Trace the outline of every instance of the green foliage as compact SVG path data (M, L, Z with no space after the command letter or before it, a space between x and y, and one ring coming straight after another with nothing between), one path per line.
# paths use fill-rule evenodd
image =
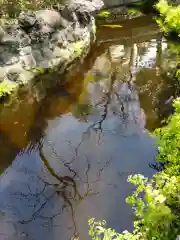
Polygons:
M165 16L170 9L170 6L169 6L167 1L165 0L160 0L156 5L157 10L160 12L161 16Z
M15 89L16 85L12 83L9 81L5 81L1 83L0 84L0 98L1 98L10 94L11 94L14 89Z
M160 129L156 129L156 135L160 137L158 142L159 146L159 153L157 159L158 161L166 163L165 172L172 175L172 174L176 176L180 175L180 147L179 149L180 141L180 99L177 99L174 103L174 107L176 108L176 112L175 113L169 120L169 121L168 125Z
M157 22L164 32L173 32L177 33L178 36L180 36L180 5L176 6L169 5L167 1L165 0L161 0L156 4L156 8L160 14L160 16L161 17L157 18Z
M46 69L45 69L42 67L38 67L28 70L34 73L37 73L39 75L40 74L44 74Z
M0 3L0 16L6 16L12 18L14 18L18 16L21 11L30 10L34 10L47 8L51 8L60 4L66 2L66 0L28 0L30 1L24 0L1 0Z
M133 239L133 234L129 233L130 232L125 231L121 234L116 232L115 230L110 228L106 228L106 221L102 221L96 222L94 218L90 218L92 219L89 219L89 236L91 236L92 240L110 240L114 239L118 240Z
M134 8L130 8L129 10L128 8L128 14L134 16L135 16L141 13L138 9Z
M111 16L111 13L108 11L104 11L106 10L102 11L96 15L99 17L106 18Z
M175 193L169 187L175 182L167 175L163 174L161 176L157 175L150 182L141 175L137 175L130 177L128 181L136 185L136 190L133 195L127 198L127 202L135 209L135 213L136 219L134 222L134 230L132 234L126 231L121 234L115 232L115 230L106 228L105 222L96 222L92 218L89 223L90 227L89 235L91 236L93 240L110 240L115 239L119 240L123 239L134 240L171 240L175 239L178 234L179 224L177 227L176 221L177 219L168 204L171 198ZM165 181L167 181L167 185L163 185ZM142 198L143 193L144 197Z
M170 51L170 52L175 53L178 58L180 54L180 47L179 42L172 42L174 43L170 43L169 42L168 47Z
M136 189L131 196L126 199L127 203L131 205L134 210L135 217L134 226L134 231L130 233L126 231L121 234L112 229L107 228L105 221L101 222L97 222L93 219L90 219L89 224L90 228L89 233L93 240L111 240L115 239L120 240L171 240L175 240L178 235L180 235L180 146L180 98L174 102L174 107L176 111L169 119L167 125L155 131L155 135L160 139L157 141L159 153L158 152L157 161L163 162L165 165L163 171L159 172L150 180L139 174L128 178L128 182L133 183L136 187Z

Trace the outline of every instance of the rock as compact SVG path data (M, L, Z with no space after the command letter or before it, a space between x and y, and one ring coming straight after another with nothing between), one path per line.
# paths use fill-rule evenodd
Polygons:
M69 43L69 40L68 39L64 41L58 41L58 47L62 49L68 48L67 47ZM68 40L68 41L67 42L67 40Z
M13 56L12 57L7 60L9 61L6 61L6 65L11 65L17 63L19 59L17 57ZM7 56L7 58L8 58L8 57Z
M24 70L25 71L23 71L19 74L18 81L19 84L26 84L34 78L34 73L33 72Z
M82 0L84 1L76 0L68 0L69 4L62 7L58 11L52 10L41 10L33 12L24 12L20 13L17 23L0 27L0 78L8 80L12 82L17 82L18 84L25 83L36 77L40 73L37 71L30 71L35 68L42 68L41 74L45 72L43 69L56 69L59 73L63 73L64 70L70 67L72 63L77 57L82 59L87 55L91 43L95 40L94 34L95 18L91 15L101 7L103 2L100 0Z
M9 34L16 39L16 41L20 42L19 43L19 46L22 47L23 47L27 46L31 44L31 40L29 36L28 36L24 30L18 27L14 29L11 29Z
M32 49L32 54L37 63L38 63L44 60L44 59L40 51L38 50L40 49L34 49L33 51Z
M18 40L14 37L9 34L8 31L4 32L6 31L2 28L0 28L0 45L3 45L14 46L18 48L19 44Z
M70 13L75 13L77 20L76 18L76 22L78 20L80 24L84 24L84 25L89 23L90 21L90 15L91 11L94 11L94 9L91 3L92 2L86 1L81 1L77 0L75 1L71 1L71 2L66 9L65 8L62 12L63 15L63 11L67 12L68 14L68 11L70 16ZM67 16L69 15L67 14L66 14ZM72 19L72 16L71 17Z
M47 35L49 38L50 34L51 34L56 31L55 30L55 29L47 25L43 25L40 30L39 30L42 35L43 37L43 35Z
M15 70L13 71L9 71L6 76L7 76L7 77L10 81L17 82L19 75L19 73Z
M3 39L6 34L6 33L2 27L0 27L0 43L1 43Z
M49 48L48 46L47 46L43 48L41 52L44 58L47 59L51 59L52 57L52 53L53 53Z
M44 60L39 63L39 67L44 69L48 69L50 66L49 62L46 60Z
M80 23L80 24L85 25L90 23L91 17L89 16L91 16L89 12L84 12L86 11L82 12L84 11L76 11L76 13L78 20Z
M17 47L23 47L27 46L31 44L31 42L30 38L23 29L18 26L10 26L5 29L8 34L7 40L9 38L13 39L11 41L11 42L14 41L16 42Z
M31 41L35 42L39 41L43 42L45 38L49 39L52 33L53 33L58 29L62 28L66 28L69 24L69 22L60 15L60 13L53 10L40 10L33 13L29 13L31 12L20 14L19 19L21 26L29 35Z
M103 8L104 4L104 1L98 0L94 0L90 3L93 5L94 9L94 13L98 12L99 11Z
M31 44L31 40L29 36L25 36L21 38L20 43L21 48L22 47L29 46Z
M14 53L8 52L10 51L6 51L2 53L4 54L0 56L1 67L3 64L4 66L7 65L11 65L18 62L19 60L18 56L13 54Z
M72 9L67 6L66 5L63 9L59 9L59 11L62 17L66 19L67 21L72 22L77 22L78 21L77 17L75 13Z
M74 41L79 41L81 38L82 40L85 33L84 29L78 28L76 29L75 29L73 33L73 37Z
M5 68L1 67L0 68L0 82L2 82L4 80L6 71L5 72Z
M63 53L62 49L60 47L56 47L53 54L53 57L57 58L62 57Z
M12 66L8 66L5 68L5 72L4 74L6 79L7 79L13 82L18 82L19 80L19 76L22 71L24 71L24 70L21 66L21 65L17 63L18 64L10 65Z
M35 12L35 15L38 20L42 20L43 22L43 24L47 24L50 27L56 29L60 27L66 28L68 25L69 24L67 20L62 17L57 11L51 10L40 10Z
M5 35L1 41L2 46L3 45L7 45L11 47L12 48L14 48L18 49L19 45L19 41L16 39L8 35L6 35L6 37Z
M74 21L74 22L78 20L81 23L79 24L84 24L84 25L89 23L91 15L99 10L103 7L103 1L99 0L88 1L76 0L71 0L69 4L64 9L60 11L63 17L64 17L70 21ZM77 17L77 19L75 18ZM76 17L75 16L76 14Z
M22 48L19 53L22 57L23 56L26 55L31 54L31 47L29 46Z
M30 45L31 43L31 41L28 35L18 26L9 26L5 28L6 32L6 36L5 34L2 40L1 39L1 44L10 46L12 50L12 47L14 51L18 52L18 50L20 47L24 47Z
M64 41L72 42L76 41L74 33L74 29L73 31L68 31L64 32L64 37L62 38L66 40L63 41L63 45L61 46L64 46ZM59 44L59 40L58 43L59 47L60 45Z
M73 10L71 11L78 12L82 12L82 13L84 12L92 14L97 11L101 9L102 8L104 4L103 1L99 0L86 1L78 0L74 0L70 2L69 7L69 8Z
M19 25L24 29L26 30L32 28L37 22L36 16L35 13L30 12L24 13L26 12L21 12L23 13L20 13L18 20Z
M66 39L64 31L58 31L52 35L51 40L52 43L56 43L66 41Z
M30 55L25 55L20 57L20 62L24 69L29 70L36 67L36 62L32 54L28 54Z

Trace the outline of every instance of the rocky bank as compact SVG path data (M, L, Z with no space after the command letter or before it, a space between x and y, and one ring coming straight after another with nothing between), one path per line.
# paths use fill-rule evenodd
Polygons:
M12 25L5 25L0 27L0 97L8 94L12 91L16 89L21 85L28 83L39 75L49 72L54 72L63 73L75 60L80 58L82 60L88 53L91 43L93 43L95 39L95 21L94 16L103 6L103 2L100 0L86 0L82 1L78 0L73 0L66 5L61 6L56 10L41 10L34 12L23 12L20 14L16 24Z

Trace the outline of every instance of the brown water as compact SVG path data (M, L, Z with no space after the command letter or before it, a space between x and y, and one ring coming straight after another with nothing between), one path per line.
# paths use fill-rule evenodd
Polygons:
M161 125L161 121L172 111L165 103L175 92L174 81L170 78L168 66L174 64L174 57L169 53L167 43L162 37L157 27L148 16L138 19L124 22L122 29L98 29L97 42L83 64L76 67L69 73L59 78L61 84L50 88L40 82L33 87L33 91L22 90L15 101L1 106L0 125L0 168L1 172L0 191L0 239L59 240L67 240L79 235L82 240L88 239L88 217L94 217L98 220L107 220L109 226L115 228L119 231L125 229L132 230L132 210L125 202L125 198L132 192L133 187L127 183L127 177L132 174L141 173L150 178L155 171L148 166L153 162L158 149L153 146L154 140L149 133ZM49 82L54 82L56 77L52 76Z

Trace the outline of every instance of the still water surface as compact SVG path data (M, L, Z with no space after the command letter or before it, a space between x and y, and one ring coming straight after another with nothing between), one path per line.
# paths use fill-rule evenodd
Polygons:
M125 202L125 198L133 191L133 186L127 183L127 177L132 174L141 173L150 178L155 171L148 166L153 162L158 149L153 145L154 139L148 134L161 125L162 120L169 114L170 110L165 103L175 92L173 82L168 73L167 65L176 60L169 52L167 43L161 36L156 25L147 16L138 21L128 21L124 23L124 28L119 30L99 28L97 43L82 65L60 78L65 83L45 91L40 83L35 94L25 91L20 93L18 99L12 103L1 106L0 125L0 169L1 173L0 188L0 240L18 240L22 239L37 240L68 240L79 235L82 240L87 240L88 225L87 227L88 217L94 217L98 220L107 220L109 226L115 228L119 231L126 229L132 230L132 214L131 209Z

